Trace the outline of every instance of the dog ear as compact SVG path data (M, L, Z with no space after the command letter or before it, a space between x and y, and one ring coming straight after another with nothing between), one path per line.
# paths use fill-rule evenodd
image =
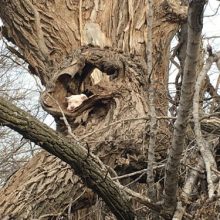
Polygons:
M84 94L81 94L81 98L83 101L89 98Z

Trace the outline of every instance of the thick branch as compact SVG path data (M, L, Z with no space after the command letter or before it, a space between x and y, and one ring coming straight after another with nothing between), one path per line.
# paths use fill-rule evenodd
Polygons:
M84 183L101 197L104 198L103 199L109 207L111 211L115 214L118 219L134 219L134 213L131 206L128 196L121 190L119 188L116 183L112 181L108 173L108 171L98 158L79 144L68 141L67 139L51 129L47 126L43 124L38 121L33 117L15 106L9 103L0 97L0 120L1 124L9 127L23 135L23 137L29 139L37 144L52 154L58 157L62 160L69 164L82 179Z
M206 2L205 0L202 1L194 0L189 4L188 19L188 33L187 54L184 69L183 81L181 91L180 105L178 111L177 119L175 123L174 130L174 135L168 159L166 168L165 183L165 202L164 207L168 214L172 214L175 208L176 204L176 197L178 178L178 171L183 150L184 146L184 140L185 136L186 128L188 121L189 112L192 106L192 102L195 82L196 76L196 69L198 61L200 42L201 33L203 24L202 23L204 6Z
M217 113L215 117L213 113L213 117L209 117L202 120L201 122L201 126L202 130L203 130L209 133L214 134L220 135L220 124L219 113L218 115Z
M147 12L147 46L146 50L147 64L147 75L148 79L146 79L150 81L149 89L148 94L149 92L149 104L150 126L150 137L148 149L148 166L147 175L148 191L148 195L152 200L152 201L156 202L156 189L154 181L155 178L154 173L153 167L155 162L155 151L156 143L157 127L157 123L155 105L155 83L153 78L154 76L151 77L153 68L152 67L152 38L153 16L153 3L151 0L147 0L147 7L148 5ZM154 215L153 214L152 219L158 219L158 215ZM144 149L144 153L146 154L146 149Z

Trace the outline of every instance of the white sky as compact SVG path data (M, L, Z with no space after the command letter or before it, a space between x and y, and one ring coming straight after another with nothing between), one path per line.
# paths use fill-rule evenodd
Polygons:
M209 43L212 47L214 52L220 51L220 8L218 9L220 2L216 0L209 0L209 1L205 9L203 25L203 46L205 50L206 48L207 43ZM169 81L170 85L169 86L170 93L172 96L175 92L175 88L174 84L172 84L175 79L175 78L178 71L172 64L170 71ZM214 86L216 82L219 75L219 70L217 70L216 66L212 64L212 68L209 72L209 76ZM172 48L173 47L178 43L174 37L172 44ZM216 36L213 38L211 37Z
M215 52L220 50L220 7L217 13L216 12L220 4L220 2L216 0L209 0L209 2L206 8L205 13L204 22L203 33L205 38L207 37L218 36L218 38L213 38L209 39L209 42L213 48ZM210 17L207 17L211 15L215 15ZM208 42L203 42L206 43Z

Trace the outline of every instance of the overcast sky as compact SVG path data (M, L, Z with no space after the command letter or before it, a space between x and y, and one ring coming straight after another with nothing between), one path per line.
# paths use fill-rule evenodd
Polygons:
M216 0L209 0L209 2L207 6L206 7L204 21L204 25L203 30L204 38L214 36L218 38L213 38L209 39L209 42L215 51L220 50L220 10L219 8L220 2ZM204 43L206 43L205 41ZM215 16L212 16L213 15Z

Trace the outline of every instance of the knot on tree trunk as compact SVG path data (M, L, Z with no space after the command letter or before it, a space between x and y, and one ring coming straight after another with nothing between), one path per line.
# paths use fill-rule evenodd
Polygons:
M67 58L60 68L53 75L51 79L50 85L41 96L41 102L44 109L54 116L59 128L59 131L67 135L67 128L61 115L64 114L74 133L80 141L85 142L89 145L90 149L99 155L103 161L112 166L123 166L139 160L138 156L142 154L142 149L144 142L149 137L146 133L146 126L148 119L147 115L148 109L146 92L145 89L147 85L145 81L146 67L146 63L141 57L130 54L124 54L120 51L115 50L108 48L101 49L97 47L86 46L79 49L73 53L72 57ZM78 94L85 94L88 98L72 111L68 111L66 97ZM99 74L98 80L94 78Z

